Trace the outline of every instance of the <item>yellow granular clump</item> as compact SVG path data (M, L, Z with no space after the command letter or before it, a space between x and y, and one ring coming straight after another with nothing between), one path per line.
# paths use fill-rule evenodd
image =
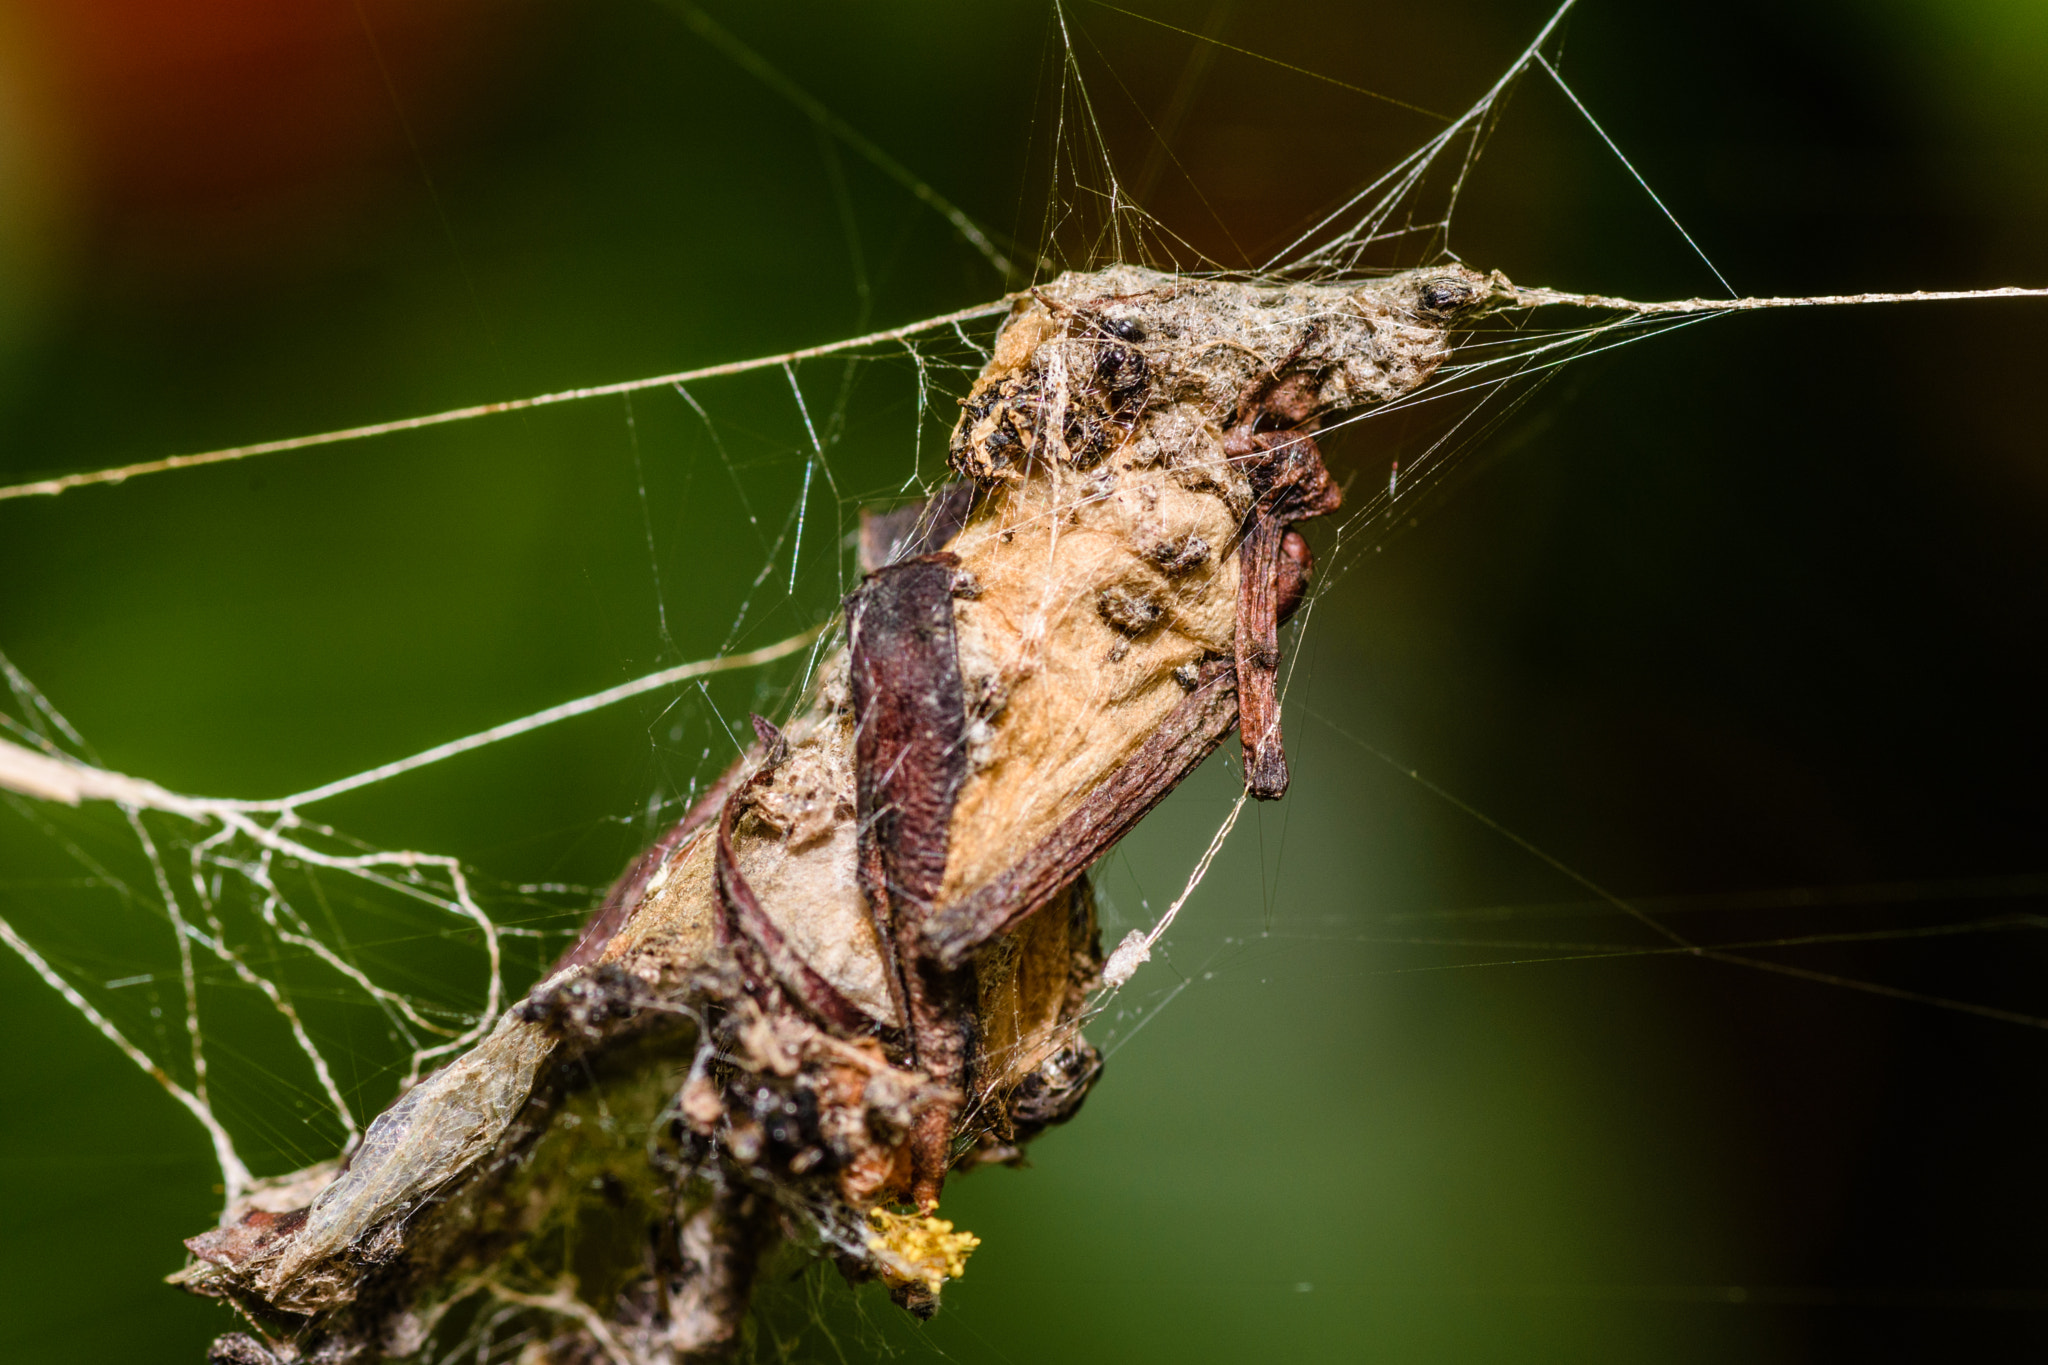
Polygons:
M980 1243L980 1238L968 1232L954 1230L954 1223L928 1215L900 1215L879 1207L870 1210L868 1216L872 1231L867 1246L882 1262L887 1278L905 1281L920 1280L935 1294L947 1278L963 1277L966 1258Z

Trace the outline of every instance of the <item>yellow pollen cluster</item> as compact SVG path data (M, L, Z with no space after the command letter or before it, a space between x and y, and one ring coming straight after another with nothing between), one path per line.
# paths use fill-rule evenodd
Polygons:
M956 1232L952 1222L927 1215L903 1215L875 1207L868 1215L872 1231L867 1246L882 1261L887 1278L903 1281L920 1281L935 1294L947 1278L963 1277L966 1258L981 1243L978 1237L965 1231Z

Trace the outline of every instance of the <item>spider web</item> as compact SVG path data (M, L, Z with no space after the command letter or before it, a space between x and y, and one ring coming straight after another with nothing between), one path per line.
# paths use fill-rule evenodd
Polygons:
M208 798L164 791L96 753L53 700L9 662L7 732L19 750L62 762L62 770L11 759L9 805L53 853L49 876L13 878L15 913L0 925L0 939L206 1129L230 1202L253 1179L344 1152L389 1096L477 1038L559 950L599 887L493 877L488 855L390 847L321 821L321 805L638 700L667 773L630 822L643 832L676 815L729 758L750 710L769 712L801 692L830 635L820 605L851 586L853 515L879 496L918 497L937 485L953 406L981 366L1002 303L992 298L924 321L778 355L60 478L66 488L572 404L613 404L632 458L637 508L667 664L623 683L278 798ZM1056 5L1044 121L1043 216L1015 241L981 225L696 8L678 6L691 27L798 110L818 130L836 187L843 155L876 171L949 226L1008 285L1059 267L1134 259L1195 272L1227 271L1147 213L1111 164L1087 38L1068 6ZM1539 326L1528 315L1490 325L1419 393L1344 424L1421 422L1430 431L1366 497L1355 488L1300 630L1312 635L1317 602L1385 546L1543 382L1570 362L1717 314L1605 314L1582 326ZM1473 104L1248 273L1332 281L1454 258L1457 207L1525 75L1560 93L1618 158L1620 152L1561 71L1564 5ZM685 430L712 458L760 548L716 649L683 661L666 616L679 567L659 555L652 430ZM1416 774L1410 779L1582 888L1589 909L1648 930L1655 942L1589 942L1399 932L1389 936L1553 960L1586 954L1703 956L2035 1028L2048 1022L2027 1012L1802 969L1752 955L1791 938L1703 946L1676 926L1688 908L1617 897ZM1163 914L1140 894L1133 912L1106 883L1107 922L1141 943L1114 971L1118 988L1167 937L1241 816L1241 795L1211 825ZM1099 1002L1095 1030L1114 1052L1190 987L1241 966L1255 950L1227 935L1208 959ZM893 485L841 481L849 443L909 440ZM106 917L131 916L158 927L155 957L100 949ZM1995 915L1936 932L1991 933L2034 925ZM1986 898L2037 894L2035 879L1987 883ZM1402 771L1402 762L1349 735L1361 751ZM1554 907L1516 906L1518 923L1556 913Z

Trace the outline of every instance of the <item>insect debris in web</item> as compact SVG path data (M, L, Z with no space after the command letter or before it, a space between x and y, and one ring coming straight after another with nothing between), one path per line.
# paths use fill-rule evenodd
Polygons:
M673 1360L732 1342L759 1257L778 1240L807 1246L928 1315L975 1242L935 1214L948 1179L979 1164L1016 1161L1035 1134L1074 1115L1103 1068L1081 1029L1103 967L1086 870L1237 727L1249 793L1274 800L1288 785L1278 702L1279 624L1303 601L1313 561L1297 526L1340 503L1314 438L1322 421L1411 394L1451 355L1454 331L1495 297L1495 282L1456 266L1346 284L1263 284L1188 278L1128 266L1066 275L1016 298L949 446L956 480L924 503L864 521L862 578L808 696L782 725L756 717L754 744L620 879L552 973L475 1048L413 1089L372 1123L350 1158L256 1186L191 1248L180 1284L237 1303L265 1335L223 1341L220 1358L347 1359L419 1345L462 1297L555 1305L568 1329L552 1359ZM639 1231L580 1254L574 1292L538 1273L552 1239L598 1218Z

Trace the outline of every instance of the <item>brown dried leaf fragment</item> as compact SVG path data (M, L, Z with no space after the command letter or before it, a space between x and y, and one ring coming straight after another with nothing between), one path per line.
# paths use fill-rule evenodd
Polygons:
M873 573L846 603L856 731L856 762L862 883L910 1028L910 1060L942 1084L963 1091L968 1085L974 1050L973 982L955 967L940 966L917 950L944 876L955 805L968 767L967 714L953 621L957 557L944 552L891 565ZM951 1159L955 1113L936 1107L920 1115L912 1138L913 1198L922 1210L935 1206Z

